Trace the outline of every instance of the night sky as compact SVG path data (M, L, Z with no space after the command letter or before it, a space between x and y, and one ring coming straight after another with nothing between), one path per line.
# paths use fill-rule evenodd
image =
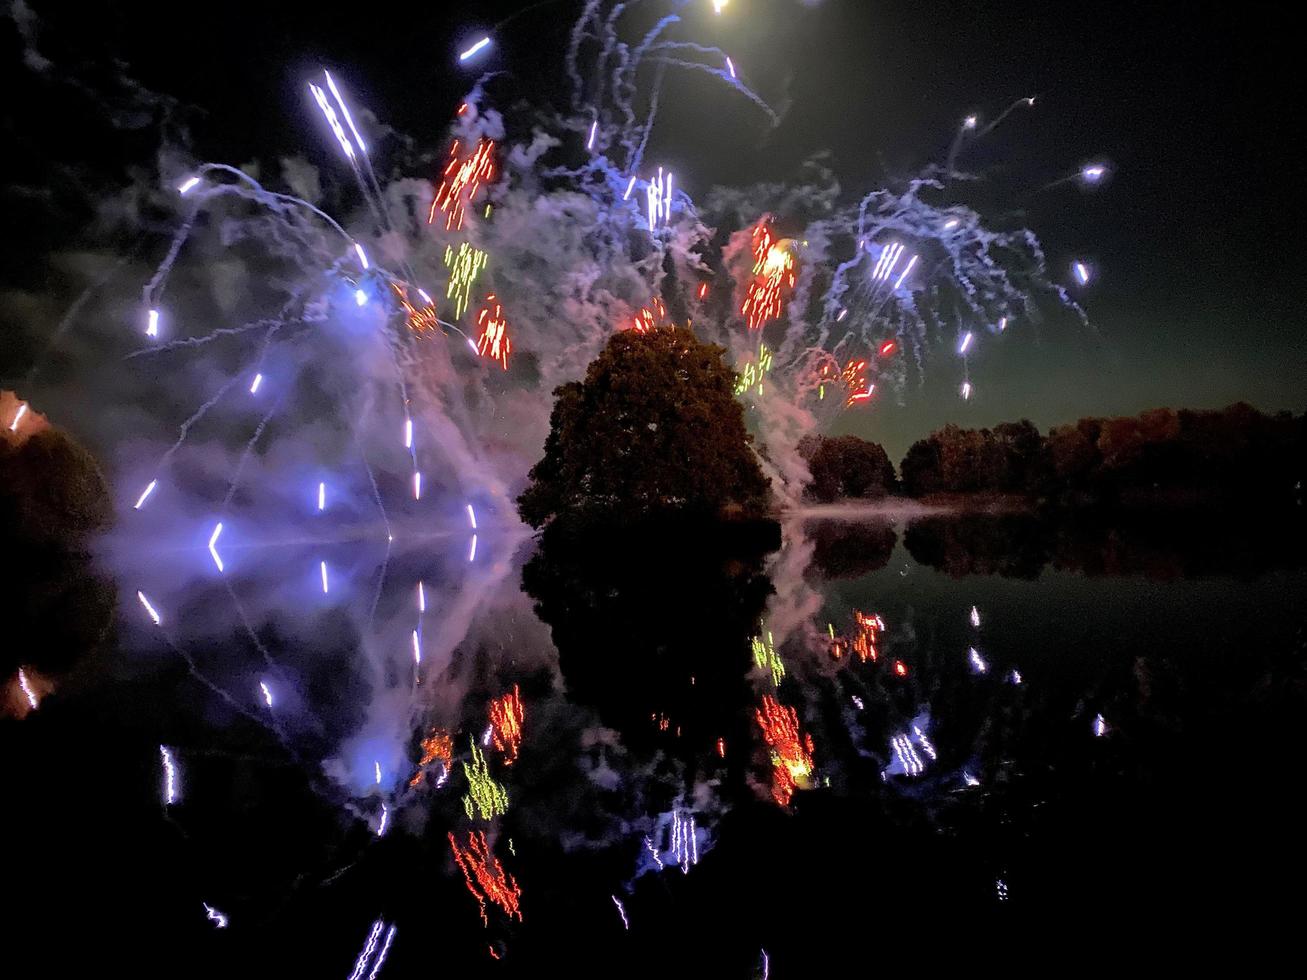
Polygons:
M1303 116L1286 80L1291 30L1272 16L1247 17L1239 9L1067 3L736 0L719 21L706 2L686 8L696 35L729 51L764 98L789 108L774 132L752 109L697 77L671 81L651 150L697 196L716 183L794 179L804 158L823 151L849 197L942 159L960 118L972 110L985 119L1024 95L1039 99L961 157L959 166L986 175L983 212L1021 218L1042 237L1055 278L1066 282L1072 257L1092 258L1099 277L1083 295L1092 330L1058 321L1018 324L971 363L977 395L967 404L955 395L960 369L940 357L925 385L867 411L846 414L841 427L885 442L893 455L944 421L983 425L1024 416L1045 427L1089 414L1125 414L1160 405L1212 408L1244 399L1265 410L1302 410L1307 351L1297 314L1307 289L1299 224L1304 195L1295 150ZM0 29L5 48L3 134L8 146L4 290L66 290L47 262L51 253L76 247L96 192L126 184L129 169L153 166L158 127L111 127L101 104L130 105L118 79L125 76L177 100L197 157L240 164L298 153L327 169L332 148L321 138L304 94L303 79L324 62L348 78L355 100L424 145L440 146L452 107L475 76L455 68L459 44L527 4L481 3L463 8L385 2L338 7L280 4L165 5L112 3L74 6L34 2L31 37L52 68L38 74L23 64L24 44L11 18ZM561 48L578 4L554 2L525 12L502 29L486 68L504 71L497 92L561 99ZM2 307L9 337L0 367L6 381L23 374L50 315L26 314L11 292ZM1110 160L1115 172L1109 184L1089 194L1074 184L1040 190L1093 158Z

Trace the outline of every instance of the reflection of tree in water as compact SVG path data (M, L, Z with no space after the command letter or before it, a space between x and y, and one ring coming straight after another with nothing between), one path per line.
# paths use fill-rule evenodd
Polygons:
M996 574L1007 577L1034 578L1046 567L1090 575L1136 575L1164 579L1223 573L1249 575L1275 568L1300 568L1307 529L1302 520L1279 516L1262 519L1256 514L1245 514L1234 520L1219 514L1098 514L1087 512L1070 519L1064 514L971 514L924 518L911 523L905 535L905 544L916 562L959 577L971 574Z
M897 534L890 522L869 520L853 522L827 521L808 522L803 530L814 545L813 564L826 578L856 578L887 566L897 540Z
M631 748L660 744L676 755L714 752L718 737L728 739L745 725L751 693L745 679L751 663L750 639L757 631L771 583L762 570L765 555L779 543L775 525L744 528L691 528L663 525L583 531L554 524L545 532L538 552L523 569L524 588L537 601L537 613L551 628L570 698L595 706L603 723L621 732Z

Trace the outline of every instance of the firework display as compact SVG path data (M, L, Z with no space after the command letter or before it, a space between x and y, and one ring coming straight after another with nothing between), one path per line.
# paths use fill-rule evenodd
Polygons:
M766 744L769 748L773 771L772 798L781 806L788 805L796 789L808 786L815 770L812 757L813 745L812 736L801 732L795 709L781 704L772 695L764 695L761 707L755 710L755 718Z
M520 908L521 890L513 876L507 873L498 860L491 852L484 831L468 832L466 846L461 848L452 832L447 835L454 858L463 876L468 890L477 900L483 924L489 925L486 901L492 902L501 908L508 917L522 919Z

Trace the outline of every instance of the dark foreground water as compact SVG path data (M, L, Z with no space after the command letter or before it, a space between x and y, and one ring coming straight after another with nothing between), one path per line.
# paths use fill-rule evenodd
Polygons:
M1273 920L1298 908L1304 868L1304 575L1296 528L1248 532L1216 522L1044 525L1027 518L967 518L900 523L791 522L781 549L667 533L534 542L483 536L470 562L467 534L400 535L389 556L375 539L252 546L231 531L225 578L209 567L204 545L118 563L113 584L93 568L43 570L17 614L14 663L50 663L34 682L39 709L11 682L0 732L5 778L6 957L16 976L62 976L73 962L131 976L473 977L478 975L804 977L839 962L861 976L897 959L921 966L947 949L985 961L1040 941L1047 921L1072 936L1062 954L1077 959L1164 940L1175 923L1209 922L1236 939L1251 915L1263 950L1281 941ZM481 766L507 797L507 811L481 820L497 790L469 800L469 767ZM490 727L491 701L518 690L522 709L520 748L506 723ZM156 628L135 595L140 588L163 619ZM422 765L424 737L442 751ZM491 867L476 867L482 832Z

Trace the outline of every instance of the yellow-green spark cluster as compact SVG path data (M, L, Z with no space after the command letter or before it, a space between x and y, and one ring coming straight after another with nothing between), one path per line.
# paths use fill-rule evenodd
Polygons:
M772 635L768 630L765 641L761 635L752 639L752 646L753 658L756 666L770 672L774 686L778 686L786 671L783 663L773 644Z
M455 319L459 319L466 311L469 304L471 291L477 279L486 266L489 257L485 251L474 248L464 241L455 253L451 246L447 246L444 261L451 272L447 289L447 298L454 300L456 309Z
M770 372L772 365L772 353L766 344L760 344L758 356L756 361L752 360L746 362L739 374L735 390L737 396L742 395L755 385L758 389L758 395L762 394L762 383L764 375Z
M490 776L486 759L473 739L472 744L472 764L463 763L463 768L469 784L469 793L461 799L469 819L479 819L489 820L506 812L509 803L507 791Z

